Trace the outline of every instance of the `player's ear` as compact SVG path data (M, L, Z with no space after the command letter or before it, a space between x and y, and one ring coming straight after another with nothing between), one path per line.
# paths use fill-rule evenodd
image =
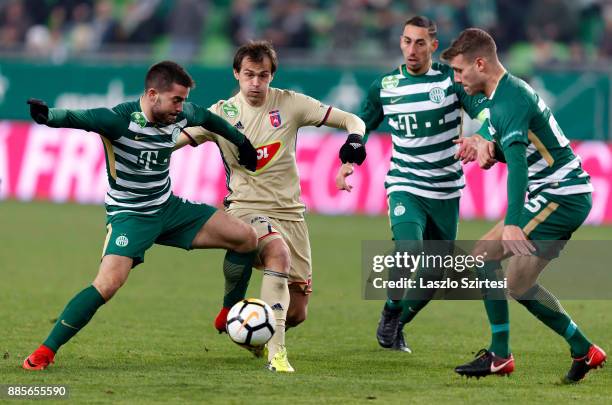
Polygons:
M156 103L158 99L159 95L159 94L156 89L152 88L150 88L145 91L145 95L150 102L152 103Z
M432 42L432 53L435 53L439 46L439 42L438 39L434 39Z
M233 72L234 76L236 80L239 80L239 71L238 71L234 69Z
M480 72L484 71L486 63L486 60L482 57L477 57L475 60L476 67L479 72Z

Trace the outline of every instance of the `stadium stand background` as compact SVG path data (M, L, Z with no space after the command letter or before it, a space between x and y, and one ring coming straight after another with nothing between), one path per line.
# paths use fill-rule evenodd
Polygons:
M63 63L69 59L128 60L145 61L167 57L185 62L207 65L227 65L236 45L253 38L270 39L280 51L284 64L386 66L398 60L397 39L407 16L418 14L428 15L438 22L441 46L445 45L463 29L470 26L477 26L492 32L510 68L522 75L528 75L535 66L560 63L569 66L604 65L612 56L612 0L440 0L436 1L346 0L275 0L269 1L231 0L1 0L0 5L0 47L2 57L24 57Z

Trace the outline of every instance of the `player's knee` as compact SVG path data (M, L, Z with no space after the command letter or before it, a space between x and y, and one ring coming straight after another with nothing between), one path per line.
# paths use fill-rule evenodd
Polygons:
M115 276L108 276L110 277L97 278L92 284L99 292L104 299L106 301L110 300L121 287L125 283L125 279Z
M307 312L306 308L302 309L293 311L287 313L286 325L290 327L295 327L302 323L306 320L307 316Z
M268 245L264 251L263 259L263 263L265 267L288 274L290 269L291 261L289 250L287 246L281 239L277 239L279 242L274 241Z
M507 285L508 295L514 299L519 300L523 299L525 294L532 286L527 284L527 283L520 279L510 277L507 281Z
M100 293L107 302L117 291L124 284L127 279L133 262L131 258L108 255L103 258L98 274L92 284Z

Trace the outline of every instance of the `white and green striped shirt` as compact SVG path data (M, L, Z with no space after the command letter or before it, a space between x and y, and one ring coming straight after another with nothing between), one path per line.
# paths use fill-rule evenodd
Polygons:
M458 147L452 142L460 136L462 108L474 119L486 107L487 99L482 95L475 97L468 96L461 85L454 84L452 68L444 64L434 63L425 74L417 76L411 75L404 65L374 81L364 102L360 116L366 124L368 132L377 128L383 120L387 119L392 131L393 150L389 169L385 181L385 186L388 194L395 192L406 192L433 199L446 199L460 197L460 191L465 185L461 162L453 159Z
M184 104L183 112L179 114L175 123L158 125L149 121L142 112L138 100L117 105L111 109L104 108L81 110L50 109L48 125L52 127L66 127L82 129L99 133L104 144L107 172L110 189L106 195L105 200L107 215L115 215L121 213L135 213L143 215L151 215L161 210L172 194L171 180L169 174L170 158L182 129L188 126L202 126L226 138L235 144L241 143L245 138L241 133L225 121L205 108L189 103Z

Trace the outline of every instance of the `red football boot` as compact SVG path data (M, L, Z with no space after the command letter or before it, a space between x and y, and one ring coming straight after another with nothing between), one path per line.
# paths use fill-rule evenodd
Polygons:
M565 383L575 383L583 379L590 370L603 367L607 357L605 352L599 347L593 344L589 349L586 355L580 358L574 358L571 367L564 380Z
M228 331L226 329L227 316L230 309L230 308L223 307L220 311L216 317L214 321L214 327L218 330L220 334Z
M54 360L55 353L49 348L43 345L42 345L37 349L29 356L24 360L22 367L27 370L42 370L48 367Z

